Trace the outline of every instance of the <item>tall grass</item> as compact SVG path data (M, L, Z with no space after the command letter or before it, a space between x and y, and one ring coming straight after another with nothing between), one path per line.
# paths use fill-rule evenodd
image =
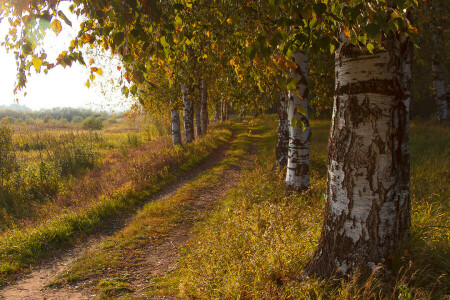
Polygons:
M173 294L188 298L224 299L237 298L268 299L416 299L448 299L450 292L450 256L449 169L450 131L448 127L432 124L411 124L411 181L412 215L411 242L396 255L393 271L380 267L371 275L356 273L350 280L334 279L322 281L303 278L302 269L311 257L317 245L322 225L324 204L323 196L326 188L326 145L329 123L312 121L311 190L300 194L285 197L284 186L284 173L274 173L272 166L274 158L274 129L265 136L267 148L262 148L255 168L245 176L241 184L219 203L214 212L203 222L196 226L192 239L183 251L183 258L179 269L165 277L157 279L158 284L153 288L151 294Z
M231 136L231 132L223 128L217 128L212 130L201 139L182 147L162 147L151 152L147 146L137 147L126 159L120 155L107 158L107 162L75 182L47 207L41 207L40 211L48 217L47 221L20 230L6 231L0 238L0 286L9 276L46 255L49 250L64 244L70 243L78 235L88 233L107 220L135 207L153 193L185 171L190 169L208 156Z

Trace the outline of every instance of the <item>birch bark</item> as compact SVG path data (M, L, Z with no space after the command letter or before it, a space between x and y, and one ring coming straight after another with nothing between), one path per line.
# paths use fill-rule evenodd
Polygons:
M278 168L281 169L286 168L288 159L289 135L289 122L287 114L287 94L283 91L280 95L280 101L278 109L278 130L277 134L276 157L276 163Z
M384 43L387 50L379 50L372 54L346 42L342 44L336 53L336 77L334 106L328 153L328 179L324 222L318 248L305 270L308 274L322 277L336 274L342 275L354 273L355 268L373 269L380 263L388 263L401 243L409 238L410 218L409 175L409 135L408 131L412 50L410 41L404 37L391 37Z
M218 122L219 121L220 113L219 115L220 111L220 104L218 103L216 103L215 108L215 115L213 120L214 122Z
M177 108L175 104L172 104L171 112L172 128L172 134L173 146L180 145L181 145L181 139L180 120L179 113Z
M182 84L181 87L182 94L183 110L183 118L185 130L185 143L189 143L193 141L194 141L194 116L193 101L190 94L189 95L188 87L186 84Z
M201 86L201 129L203 133L206 133L208 128L208 115L207 96L207 89L206 85L203 80Z
M297 69L293 72L293 76L297 81L297 95L289 90L287 114L289 125L289 142L287 168L286 181L286 189L300 191L309 188L309 158L311 131L307 112L308 98L308 84L307 80L308 68L307 56L303 52L298 52L293 55L293 60L297 65Z
M444 71L442 65L442 61L440 55L442 40L440 29L434 23L432 35L433 43L432 68L434 95L437 107L437 117L438 121L448 121L448 104L447 97Z
M202 134L201 121L201 111L200 102L199 104L198 102L194 104L195 120L195 132L197 137L198 137Z

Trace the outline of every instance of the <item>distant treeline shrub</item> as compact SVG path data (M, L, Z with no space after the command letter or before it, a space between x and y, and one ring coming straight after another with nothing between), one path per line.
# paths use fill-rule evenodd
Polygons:
M99 118L89 117L83 121L82 124L83 129L92 130L90 131L97 130L101 130L103 127L103 121Z
M36 120L43 120L44 123L48 123L54 120L63 120L66 122L80 123L84 120L90 117L107 119L111 117L110 113L106 112L101 113L86 109L66 108L55 108L47 110L32 111L22 110L0 109L0 119L6 118L6 117L10 119L10 123L12 123L16 120L25 121L23 122L29 123ZM120 118L122 116L115 116Z

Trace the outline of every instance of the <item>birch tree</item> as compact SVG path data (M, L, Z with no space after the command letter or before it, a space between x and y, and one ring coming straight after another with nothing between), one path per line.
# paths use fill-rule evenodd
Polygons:
M173 104L171 110L172 130L172 136L173 146L180 145L182 144L181 138L180 121L179 112L175 104Z
M346 39L336 52L336 73L335 96L328 154L327 190L324 222L318 249L306 269L307 273L322 276L334 275L335 270L341 275L353 273L358 266L372 270L380 263L387 264L401 244L409 239L410 223L409 168L409 138L408 133L409 111L409 85L411 74L411 42L403 35L390 33L384 45L387 50L375 50L373 54L352 44Z
M309 158L311 131L309 123L307 111L308 100L308 84L307 79L308 69L307 56L302 52L298 52L293 55L293 60L298 65L293 73L293 77L296 82L296 91L289 91L288 98L288 109L287 113L289 128L289 142L286 181L286 186L287 190L296 190L300 191L309 187Z
M207 88L206 84L204 80L202 80L201 85L201 90L200 94L201 100L200 104L201 108L201 129L203 133L206 133L208 128L208 107L207 96L208 98Z
M182 99L183 105L183 117L185 133L185 143L189 143L194 141L194 111L192 95L190 95L189 87L185 84L181 84Z
M434 96L436 104L438 121L446 121L449 119L448 112L447 86L446 81L444 59L442 59L442 32L445 25L446 19L437 17L440 13L441 8L440 1L434 0L428 4L434 12L431 26L433 50L431 63L432 67L432 73ZM441 24L442 21L445 24Z
M284 90L280 94L280 99L278 109L278 127L277 134L276 157L276 163L278 168L281 169L286 168L288 159L289 135L289 122L287 112L287 94Z

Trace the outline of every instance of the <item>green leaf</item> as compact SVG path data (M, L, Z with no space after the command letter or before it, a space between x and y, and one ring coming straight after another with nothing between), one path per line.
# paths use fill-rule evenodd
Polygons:
M330 53L333 54L335 50L335 46L332 42L330 45Z
M122 89L122 94L123 94L127 96L128 96L129 92L128 86L127 88L125 85Z
M314 10L316 13L318 18L320 18L325 11L326 11L327 7L328 6L324 3L316 3L318 4L314 4Z
M306 116L306 112L301 105L298 104L297 107L297 112L305 116Z
M291 91L296 91L297 89L297 80L294 78L289 78L287 81L286 88L290 90Z
M380 31L381 27L377 24L373 23L371 23L366 26L365 30L370 38L372 38L372 39L380 33Z
M175 19L175 23L176 25L180 26L184 23L183 22L180 16L176 16Z
M309 5L306 5L301 11L301 15L304 19L308 19L312 18L312 15L313 11Z
M368 51L372 54L373 54L373 51L375 47L374 46L372 43L367 43L366 48L367 46Z
M165 37L164 36L160 38L160 42L163 47L165 48L169 46L169 44L167 42Z
M255 56L257 51L257 48L253 46L250 46L246 48L246 53L248 57L252 60Z
M131 86L130 90L129 90L132 95L135 95L137 92L137 87L138 86L134 85L132 86Z
M58 11L58 15L67 25L72 26L72 24L70 20L66 17L62 11Z
M125 36L126 35L122 32L118 32L113 35L113 44L117 46L121 45L124 40Z
M297 124L297 120L294 116L291 120L291 125L294 129L295 128Z

